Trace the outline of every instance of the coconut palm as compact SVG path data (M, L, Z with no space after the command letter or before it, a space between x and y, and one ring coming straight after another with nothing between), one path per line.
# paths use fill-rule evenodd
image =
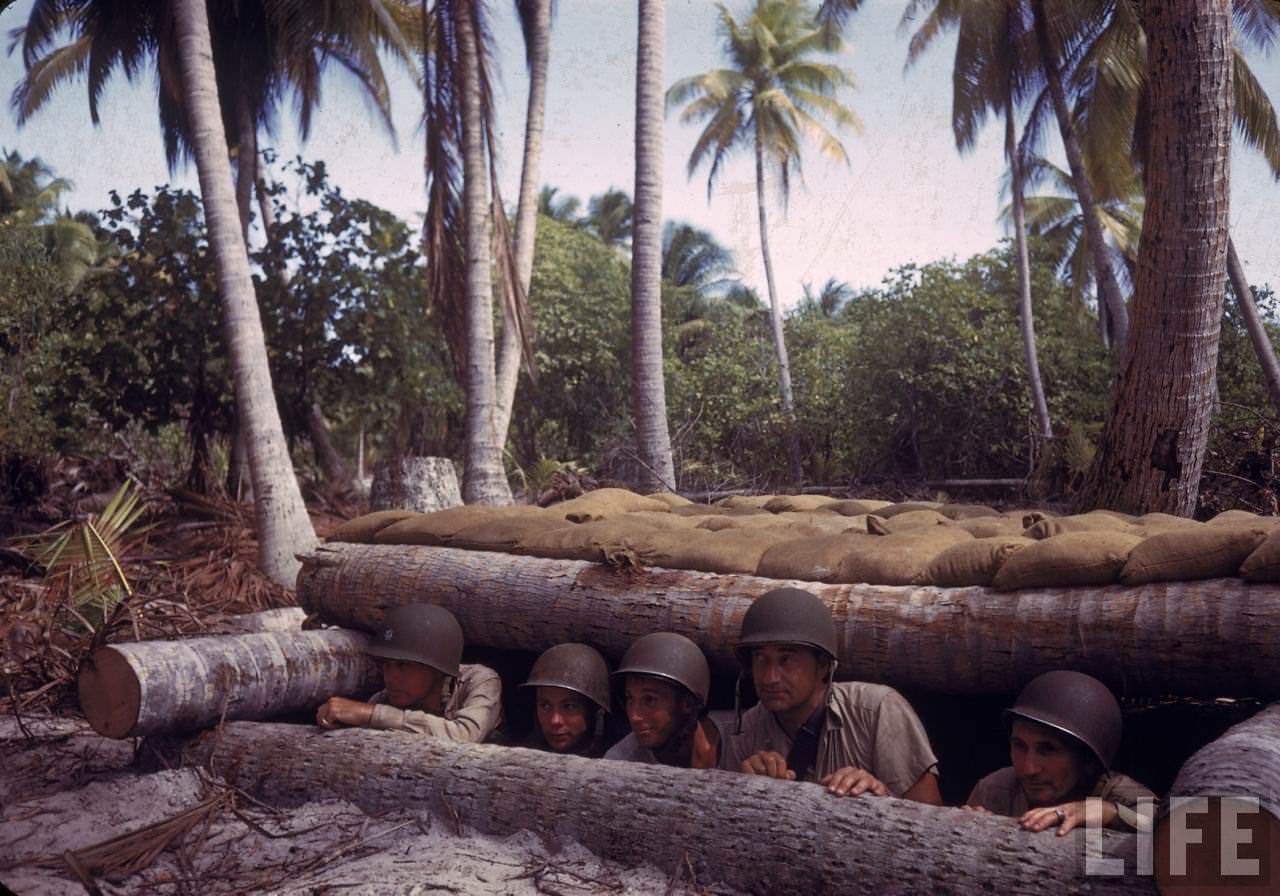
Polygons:
M800 306L806 313L830 320L835 318L844 306L854 298L854 292L851 286L844 281L831 277L816 291L810 283L803 284L803 294Z
M561 223L572 224L577 223L581 203L578 197L567 195L558 198L559 189L545 184L539 192L538 201L538 213Z
M674 286L691 288L703 294L722 293L738 280L731 251L719 244L710 232L688 224L668 221L663 230L661 275L663 279Z
M845 44L836 32L815 22L810 8L792 0L759 0L746 20L740 23L723 4L718 4L722 47L729 66L680 80L667 91L668 107L686 105L680 120L705 124L688 161L690 177L705 162L709 166L708 195L729 156L750 146L754 157L762 255L771 309L771 319L783 411L788 421L792 474L798 481L802 476L789 362L785 343L782 313L769 250L766 177L771 173L784 200L788 194L792 177L801 175L801 147L806 136L816 142L820 153L847 162L846 150L824 119L839 127L859 128L858 118L836 96L840 89L854 86L852 75L844 68L815 60L817 54L840 52Z
M623 190L611 188L604 193L590 198L583 222L587 229L609 245L625 247L632 237L634 208L631 197Z
M58 177L38 158L24 159L14 151L0 151L0 227L28 227L43 244L64 288L73 289L99 261L100 248L89 221L56 210L60 195L72 188L71 181Z
M634 207L621 191L612 190L592 201L588 214L598 228L607 221L610 233L622 235L624 221L631 237L631 376L633 414L643 477L650 486L675 491L676 481L667 417L663 364L661 275L662 259L663 90L665 53L665 0L639 0L637 47Z

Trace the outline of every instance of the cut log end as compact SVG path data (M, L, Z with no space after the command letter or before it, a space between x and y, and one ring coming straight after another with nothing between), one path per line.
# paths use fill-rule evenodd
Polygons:
M79 673L77 687L80 704L90 724L97 733L105 737L120 738L128 736L138 722L141 705L141 688L135 671L127 658L113 647L107 646L96 649L83 665Z

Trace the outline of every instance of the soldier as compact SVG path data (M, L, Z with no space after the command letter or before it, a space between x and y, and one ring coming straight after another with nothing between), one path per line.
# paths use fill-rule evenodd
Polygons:
M576 643L564 643L550 648L539 656L522 688L534 688L537 724L523 745L530 748L597 758L604 754L604 719L610 708L609 670L603 657L592 646Z
M678 634L664 632L647 635L635 641L627 651L614 677L624 680L626 710L632 731L605 754L605 758L695 768L715 768L717 764L722 737L718 725L703 712L709 694L710 674L704 654L692 641Z
M720 767L779 779L818 782L836 796L889 795L941 805L937 776L937 761L921 722L903 696L887 686L857 682L835 682L836 632L828 607L813 594L796 588L781 588L760 596L745 613L737 648L741 678L750 675L760 702L739 716L738 731L727 741Z
M1122 736L1122 716L1118 702L1105 685L1083 672L1060 670L1041 674L1023 688L1014 706L1004 713L1009 728L1011 765L988 775L977 783L963 808L1018 818L1023 829L1040 832L1056 825L1060 836L1085 823L1124 829L1137 829L1139 822L1138 807L1144 798L1154 799L1152 792L1131 778L1110 770Z
M341 697L332 697L317 710L316 722L327 729L345 726L397 730L428 734L463 742L482 742L501 722L501 680L496 672L482 665L460 665L464 640L458 621L447 609L435 605L415 604L395 607L387 612L380 636L376 636L366 652L380 660L384 688L365 703Z

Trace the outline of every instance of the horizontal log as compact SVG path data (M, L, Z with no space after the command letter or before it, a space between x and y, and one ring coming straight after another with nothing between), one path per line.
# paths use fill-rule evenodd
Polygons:
M232 615L222 618L210 627L210 633L229 634L264 632L291 631L300 630L307 614L299 607L283 607L248 614Z
M1247 585L1235 579L1197 582L1037 590L1001 594L987 589L788 583L815 593L830 606L837 626L840 676L941 693L1011 694L1040 672L1069 667L1093 674L1122 695L1280 696L1280 586ZM331 623L376 632L386 608L414 601L439 603L457 614L469 644L538 652L563 641L585 641L617 659L636 637L658 630L681 632L696 641L714 665L729 673L737 667L733 651L743 615L754 598L784 583L759 577L658 569L615 571L605 565L433 547L329 544L304 557L297 588L300 604Z
M303 727L263 723L233 723L205 737L187 756L224 771L230 783L274 805L289 806L329 797L348 800L370 813L412 808L499 837L524 829L578 842L601 856L629 863L645 860L672 870L689 860L699 881L717 880L743 891L758 893L1004 893L1021 892L1115 894L1154 893L1150 880L1132 876L1111 879L1085 878L1083 831L1064 838L1023 832L1014 821L888 798L837 799L818 786L715 771L702 771L564 756L515 748L459 744L442 739L354 729L321 734ZM1103 854L1122 857L1135 851L1135 837L1110 833L1103 836Z
M177 641L150 641L108 645L95 651L81 668L77 686L81 707L93 728L104 736L118 738L189 731L218 723L222 719L260 719L315 707L332 696L371 690L378 682L377 664L364 653L369 639L363 632L338 630L298 631L203 637Z

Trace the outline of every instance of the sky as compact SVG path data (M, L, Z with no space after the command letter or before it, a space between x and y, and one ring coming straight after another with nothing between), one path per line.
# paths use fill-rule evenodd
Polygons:
M999 221L1003 128L990 121L971 152L960 157L949 127L954 36L945 36L911 70L904 71L908 35L898 27L904 2L866 0L846 31L847 48L835 61L851 70L858 86L840 97L864 123L860 133L843 133L848 164L821 159L811 145L805 157L803 182L794 184L785 207L771 194L769 236L780 297L786 306L800 299L805 282L818 287L831 276L858 288L876 286L896 266L984 252L1006 235ZM614 185L632 193L636 11L635 0L558 0L552 36L542 181L584 201ZM0 110L0 147L39 157L76 186L65 198L72 210L105 208L111 188L123 193L171 182L198 191L194 166L169 176L156 117L154 76L148 70L131 85L118 73L103 97L101 127L90 124L84 82L65 82L38 116L19 129L9 108ZM419 95L407 70L388 60L396 137L393 141L350 77L335 70L324 82L323 98L308 141L300 144L287 104L274 135L261 140L283 156L322 160L345 194L370 200L413 222L425 211ZM667 118L664 167L664 215L706 228L733 251L742 279L765 295L755 198L754 164L746 153L725 167L709 198L705 167L689 178L686 167L698 130ZM1273 237L1280 189L1257 154L1237 148L1232 156L1231 229L1251 283L1280 285L1280 241ZM511 2L491 3L501 79L498 89L501 187L509 203L517 196L527 90L522 41ZM666 82L703 72L721 65L715 8L708 0L667 0ZM1280 61L1274 56L1249 59L1266 92L1280 101ZM22 75L20 54L0 55L0 83L5 99ZM20 0L0 14L4 34L26 22L31 0ZM744 14L749 0L728 0L734 14Z

